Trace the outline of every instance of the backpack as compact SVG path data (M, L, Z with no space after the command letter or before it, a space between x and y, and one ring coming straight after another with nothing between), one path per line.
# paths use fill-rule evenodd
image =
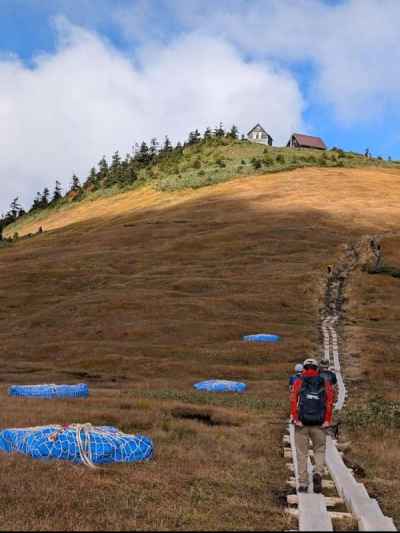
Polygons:
M299 418L302 423L307 426L322 425L324 421L326 408L325 380L322 376L308 377L302 376L302 386L300 390L299 407Z

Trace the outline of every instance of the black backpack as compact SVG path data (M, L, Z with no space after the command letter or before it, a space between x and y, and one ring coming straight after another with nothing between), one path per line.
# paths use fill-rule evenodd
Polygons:
M326 401L325 382L324 378L320 376L310 377L306 377L302 376L302 386L300 391L299 406L299 418L302 423L307 426L322 425L325 419Z

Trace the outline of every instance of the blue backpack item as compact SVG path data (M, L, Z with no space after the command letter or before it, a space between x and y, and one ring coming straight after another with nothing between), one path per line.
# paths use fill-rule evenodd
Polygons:
M60 398L73 398L80 397L87 398L89 395L89 389L87 384L66 385L44 384L39 385L14 385L9 388L8 391L9 396L39 398L49 399Z
M253 334L255 335L251 335L243 336L243 340L249 342L269 343L273 343L277 342L282 338L278 335L270 334Z
M0 450L7 453L17 452L31 457L35 459L52 459L65 460L77 464L84 464L91 467L98 465L114 463L129 463L148 460L153 456L153 442L149 438L139 435L127 435L112 427L105 426L95 427L89 424L75 424L67 426L51 426L17 429L7 429L0 432Z
M302 386L299 395L299 419L305 426L313 426L322 425L325 419L326 405L325 381L323 377L319 376L309 377L302 376L300 379L302 380Z
M245 383L223 380L208 380L195 384L193 387L200 391L215 392L232 392L241 393L245 391L247 387Z

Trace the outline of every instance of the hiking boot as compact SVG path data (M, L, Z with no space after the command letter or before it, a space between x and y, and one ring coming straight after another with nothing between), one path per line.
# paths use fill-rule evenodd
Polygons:
M314 493L316 493L318 494L322 492L322 478L320 474L316 473L313 476Z
M300 485L298 489L298 492L301 493L307 493L308 491L308 486L304 485Z

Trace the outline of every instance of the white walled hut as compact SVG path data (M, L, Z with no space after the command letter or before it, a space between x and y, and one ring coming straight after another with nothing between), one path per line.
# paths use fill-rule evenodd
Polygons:
M272 146L273 142L273 139L260 124L258 124L252 128L247 134L247 139L252 142L255 142L265 144Z

